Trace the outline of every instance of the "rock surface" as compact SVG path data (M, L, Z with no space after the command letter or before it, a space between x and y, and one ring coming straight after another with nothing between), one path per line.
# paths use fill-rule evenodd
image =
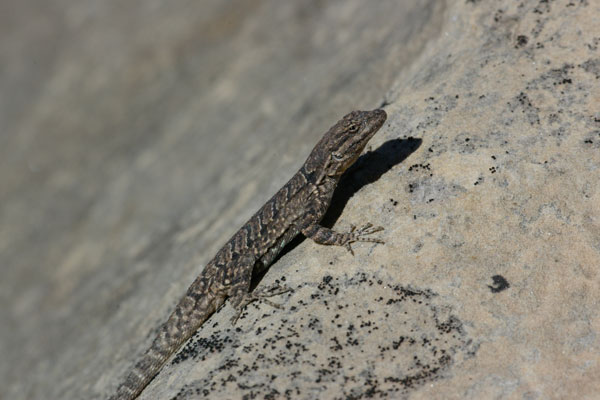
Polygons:
M284 311L254 303L234 328L228 323L233 311L225 306L190 340L142 394L142 399L247 398L592 398L600 392L600 7L592 0L341 2L216 1L161 3L142 1L73 2L36 0L0 4L0 128L0 262L3 268L0 283L0 399L101 399L110 394L195 276L224 241L296 170L324 131L347 111L384 106L390 117L365 154L344 178L325 223L340 230L369 221L384 228L385 245L357 244L353 258L343 250L297 240L258 284L284 280L295 292L279 297Z

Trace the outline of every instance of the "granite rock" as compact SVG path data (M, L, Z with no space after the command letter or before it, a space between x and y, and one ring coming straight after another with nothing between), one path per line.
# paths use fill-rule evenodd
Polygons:
M109 396L198 272L231 234L291 176L326 129L349 110L384 107L389 118L366 152L344 177L324 223L340 231L368 221L386 228L381 234L386 245L357 244L354 258L343 249L319 246L308 240L295 240L257 284L261 286L283 281L295 290L276 299L285 309L253 303L234 327L228 323L233 311L225 305L170 361L142 395L141 399L250 398L592 398L600 394L600 121L600 4L592 0L341 2L215 1L164 3L141 1L72 2L33 0L0 4L0 90L11 95L0 96L0 261L3 273L0 282L0 399L99 399Z

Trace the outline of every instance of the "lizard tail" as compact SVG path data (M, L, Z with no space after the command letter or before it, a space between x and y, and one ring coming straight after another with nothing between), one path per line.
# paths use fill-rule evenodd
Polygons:
M118 386L116 394L109 398L109 400L135 400L139 395L158 373L171 355L179 349L210 316L223 301L212 296L199 296L195 290L199 285L204 287L206 282L200 282L192 286L188 291L187 295L182 299L168 319L163 325L150 347L127 375L122 383Z
M124 380L117 389L117 393L109 399L112 400L134 400L156 375L162 366L173 352L172 348L175 343L168 345L165 339L164 332L166 326L162 326L161 332L150 347L127 375Z

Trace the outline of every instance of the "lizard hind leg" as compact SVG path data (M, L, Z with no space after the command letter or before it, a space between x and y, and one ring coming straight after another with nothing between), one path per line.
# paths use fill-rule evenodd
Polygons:
M232 324L235 324L241 315L246 306L255 301L260 300L276 308L281 309L282 305L272 302L267 298L275 296L291 291L292 289L284 285L274 285L257 289L251 292L248 291L249 287L246 285L243 287L232 288L231 299L231 303L235 311L235 313L231 320Z

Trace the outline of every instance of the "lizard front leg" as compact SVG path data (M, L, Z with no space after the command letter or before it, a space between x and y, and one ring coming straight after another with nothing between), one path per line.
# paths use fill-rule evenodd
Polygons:
M354 255L351 245L351 243L358 242L370 242L384 244L383 240L376 238L364 237L366 236L383 230L384 228L379 226L375 227L369 223L358 229L352 224L350 232L344 233L339 233L316 223L312 223L300 231L307 237L319 244L343 246L353 255Z

